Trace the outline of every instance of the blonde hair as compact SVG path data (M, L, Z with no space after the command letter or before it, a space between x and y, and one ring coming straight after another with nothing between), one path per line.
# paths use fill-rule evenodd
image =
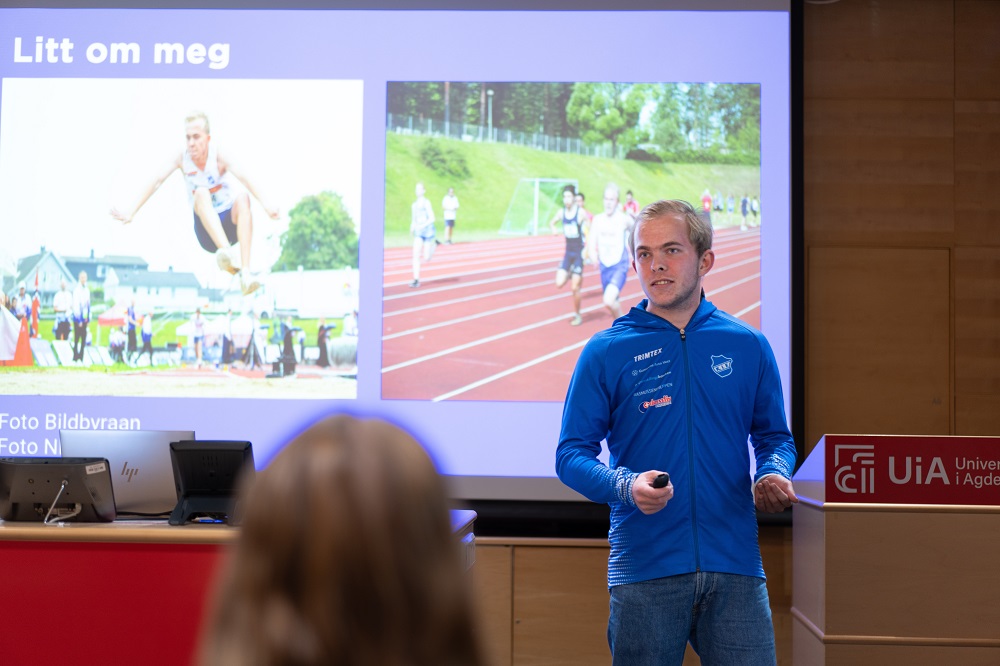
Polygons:
M645 206L640 212L627 238L629 255L635 259L635 234L639 226L644 222L669 215L677 215L688 225L688 237L699 258L712 247L713 235L713 229L710 223L697 213L688 202L681 200L660 200Z
M458 544L453 536L443 481L425 450L408 433L382 420L335 416L313 425L285 447L259 475L249 493L243 526L218 593L214 616L202 646L201 663L214 665L279 664L407 665L414 666L482 664L483 659L476 633L468 575L464 573Z
M206 134L210 134L210 125L206 114L200 111L196 111L186 117L184 121L186 125L199 120L202 121L204 128Z

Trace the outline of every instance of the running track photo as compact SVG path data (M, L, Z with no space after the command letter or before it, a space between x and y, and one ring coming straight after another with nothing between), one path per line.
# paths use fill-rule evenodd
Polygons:
M563 401L579 352L593 334L611 325L612 317L603 305L598 265L585 265L582 289L582 325L570 326L573 311L570 284L557 290L554 276L566 246L562 235L521 237L438 246L431 262L421 264L420 286L412 289L412 247L387 248L384 261L382 364L382 399L450 400ZM713 244L717 261L703 282L706 296L718 307L759 329L760 323L760 230L756 227L744 232L734 228L717 230ZM623 314L645 297L632 268L620 297Z

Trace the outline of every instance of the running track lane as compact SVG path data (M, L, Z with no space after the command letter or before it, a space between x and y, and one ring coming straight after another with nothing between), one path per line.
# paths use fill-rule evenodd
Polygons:
M412 247L385 250L383 306L382 391L383 399L562 401L580 350L594 333L611 325L611 316L602 304L598 266L585 265L583 285L583 325L571 327L572 306L569 285L557 290L554 286L555 270L565 249L562 236L512 238L438 246L432 261L421 265L421 286L413 290L407 286L412 277ZM716 231L716 264L703 283L708 297L719 307L760 328L760 247L759 228L744 232L728 229ZM623 312L644 297L631 270L621 297Z

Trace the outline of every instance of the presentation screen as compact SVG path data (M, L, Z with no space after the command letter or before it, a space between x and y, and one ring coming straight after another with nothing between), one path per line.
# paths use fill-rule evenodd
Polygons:
M386 417L413 432L432 453L457 499L580 500L555 479L554 459L565 392L579 352L591 336L644 298L629 261L616 299L602 286L620 256L621 239L598 234L594 217L632 220L642 206L663 198L685 199L714 224L716 261L704 284L710 301L767 334L779 362L787 407L791 389L789 3L665 3L649 9L305 9L0 9L0 279L5 307L0 312L0 456L58 455L60 429L193 429L199 439L250 440L260 468L294 435L323 415L342 411Z

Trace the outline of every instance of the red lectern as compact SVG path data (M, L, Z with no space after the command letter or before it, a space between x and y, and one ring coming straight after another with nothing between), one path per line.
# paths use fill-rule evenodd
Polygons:
M800 503L793 510L793 661L794 665L880 665L1000 664L1000 437L826 435L821 439L793 478Z

